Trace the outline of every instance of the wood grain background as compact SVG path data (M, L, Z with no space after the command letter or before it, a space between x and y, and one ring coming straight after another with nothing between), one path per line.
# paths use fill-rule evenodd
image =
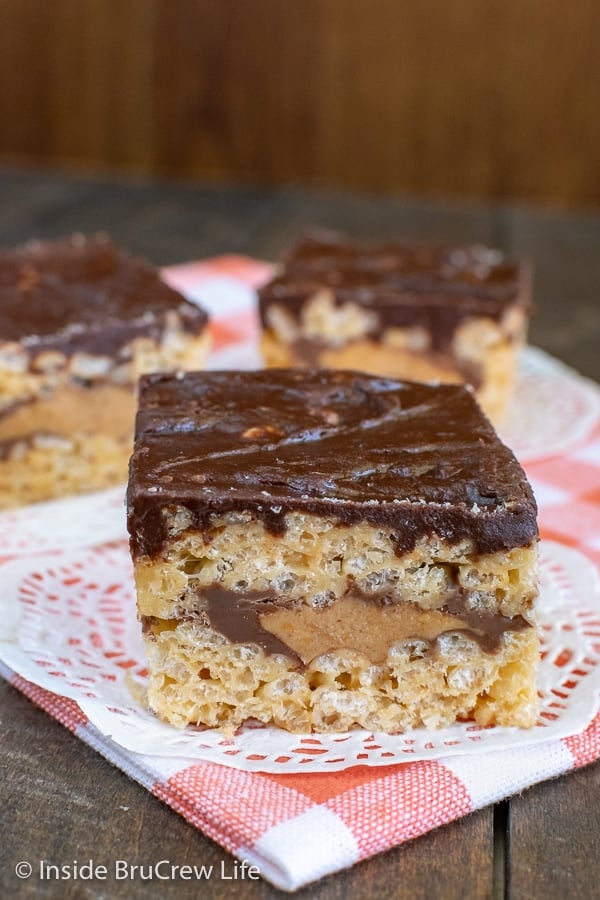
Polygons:
M600 206L600 3L596 0L420 0L415 4L398 0L52 0L0 0L0 161L238 181L305 183L439 196L533 200L557 205Z

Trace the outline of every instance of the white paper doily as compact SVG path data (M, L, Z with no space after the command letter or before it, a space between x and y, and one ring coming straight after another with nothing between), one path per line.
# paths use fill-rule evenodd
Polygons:
M585 439L600 420L600 389L598 385L582 376L538 348L528 347L521 354L515 391L505 423L498 429L500 436L523 463L560 454Z
M125 485L72 498L44 502L0 512L0 557L35 555L122 540L125 534Z
M543 653L539 676L540 710L536 726L529 730L481 726L465 722L434 733L420 728L402 735L369 734L364 731L327 735L291 735L275 727L246 726L230 739L215 730L190 728L181 732L159 721L132 698L131 683L143 685L146 672L139 624L136 620L130 556L125 542L70 551L62 555L14 560L0 568L0 579L5 609L0 626L0 658L21 676L50 691L74 699L98 729L124 747L137 753L208 760L248 770L278 772L338 770L359 764L375 766L533 744L579 732L589 724L598 707L600 695L600 605L597 573L584 556L555 543L542 544L540 613Z

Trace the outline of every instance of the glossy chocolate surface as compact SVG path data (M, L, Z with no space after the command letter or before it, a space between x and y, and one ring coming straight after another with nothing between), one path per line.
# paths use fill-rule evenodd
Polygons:
M306 301L325 288L336 305L356 304L377 314L368 335L378 339L389 328L422 327L429 333L432 351L443 351L447 349L459 324L469 317L486 317L498 321L512 305L529 306L529 273L523 264L505 259L500 252L481 245L462 247L419 246L392 242L379 244L353 241L335 233L318 232L305 237L288 252L283 261L283 271L258 292L262 325L268 327L268 308L275 303L299 321Z
M13 249L0 250L0 342L16 341L32 354L48 349L58 350L68 355L76 351L115 356L119 349L135 337L145 336L159 341L165 326L165 317L169 311L176 311L185 330L195 334L201 332L207 320L206 313L187 301L162 281L156 268L144 260L129 256L103 235L88 237L76 236L53 242L32 242Z
M261 519L270 533L284 533L287 513L298 511L332 518L337 524L348 525L364 521L389 530L398 554L412 549L421 537L435 534L451 544L470 538L475 552L488 553L528 545L537 538L536 507L531 489L514 455L502 444L467 388L453 385L434 386L400 382L352 372L304 369L190 373L180 376L157 374L142 377L128 492L128 518L133 556L157 556L169 540L163 511L179 506L187 508L192 529L209 532L214 516L244 510Z

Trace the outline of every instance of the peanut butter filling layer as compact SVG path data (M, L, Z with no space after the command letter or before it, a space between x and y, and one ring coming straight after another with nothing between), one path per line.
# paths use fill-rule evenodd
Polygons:
M495 619L493 631L475 627L465 619L439 610L423 610L410 604L400 604L381 606L355 596L346 596L330 607L316 611L305 606L295 609L282 608L258 617L261 627L284 643L306 664L316 657L341 648L350 648L362 653L373 663L380 664L385 661L392 645L415 640L433 644L443 634L459 632L474 640L486 651L497 649L498 639L505 630L520 630L528 624L520 617L510 620L500 616L486 618Z
M369 599L358 593L349 593L329 606L319 609L304 605L292 605L284 599L240 594L214 586L205 591L203 597L205 607L202 612L183 617L184 621L203 621L233 644L257 644L265 653L285 655L298 667L306 666L312 660L326 653L346 649L361 653L373 663L380 664L385 661L393 645L415 641L427 644L431 648L442 635L461 634L477 643L483 652L492 653L497 651L506 632L526 629L532 626L521 616L509 617L474 611L461 596L450 598L446 608L425 610L410 603L395 603ZM177 627L181 619L162 620L152 617L143 617L146 632L152 634Z
M45 433L66 437L84 433L105 434L114 436L127 435L132 431L135 413L135 397L130 385L122 387L104 383L86 387L71 383L64 386L47 396L40 397L17 404L0 418L0 445L4 442L13 442L20 438L26 439L36 434Z

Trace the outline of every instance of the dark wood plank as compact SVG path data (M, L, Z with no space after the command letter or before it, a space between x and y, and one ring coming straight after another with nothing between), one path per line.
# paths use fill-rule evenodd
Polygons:
M248 186L219 187L188 184L158 184L145 181L113 180L5 169L0 171L0 245L9 245L35 237L52 238L79 231L86 233L104 230L130 251L146 255L159 266L225 253L247 253L260 251L253 237L277 203L282 189L267 189Z
M133 252L143 253L161 265L225 253L244 253L272 260L303 230L315 226L343 230L360 237L403 237L407 239L446 242L494 241L497 227L493 208L438 202L419 202L375 195L245 186L216 186L197 184L103 179L17 169L0 169L0 244L8 245L34 237L53 238L74 231L90 232L104 229Z
M172 2L159 4L160 32L168 38L157 46L157 67L160 72L157 121L168 123L157 134L156 165L191 174L249 176L267 181L289 179L385 190L409 190L422 196L436 194L489 197L525 197L590 204L597 193L595 174L599 161L592 111L600 99L593 74L598 60L592 35L600 30L599 12L590 1L557 15L546 5L509 2L493 13L466 0L449 5L436 2L400 6L393 0L381 0L376 8L363 0L282 4L274 0L220 4L183 0L175 13ZM172 46L178 47L178 61L173 61Z
M511 800L509 826L510 868L508 880L509 896L518 900L563 900L568 897L577 900L591 900L598 895L600 872L600 762L567 776L532 788L522 795Z
M4 0L0 13L0 157L98 169L361 188L406 191L425 196L520 198L590 206L600 204L600 119L595 113L600 105L600 6L592 0L564 5L560 0L524 3L517 0L492 5L463 0L402 4L389 0L303 0L302 4L275 0L79 0Z
M532 319L531 340L588 376L600 381L600 306L599 302L600 268L600 216L550 213L525 209L516 209L504 213L506 232L505 249L532 259L535 269L535 299L538 313Z
M57 4L41 3L37 0L8 0L2 4L0 36L0 145L4 156L95 168L116 165L123 169L141 170L149 166L152 155L154 122L152 96L154 84L155 1L151 0L125 0L116 4L105 0L58 0Z
M258 254L273 259L304 230L315 226L344 231L357 237L370 238L384 238L397 237L409 240L460 243L493 241L495 233L495 211L490 207L461 205L441 202L420 202L369 193L352 193L287 189L281 192L277 202L253 236L253 244Z

